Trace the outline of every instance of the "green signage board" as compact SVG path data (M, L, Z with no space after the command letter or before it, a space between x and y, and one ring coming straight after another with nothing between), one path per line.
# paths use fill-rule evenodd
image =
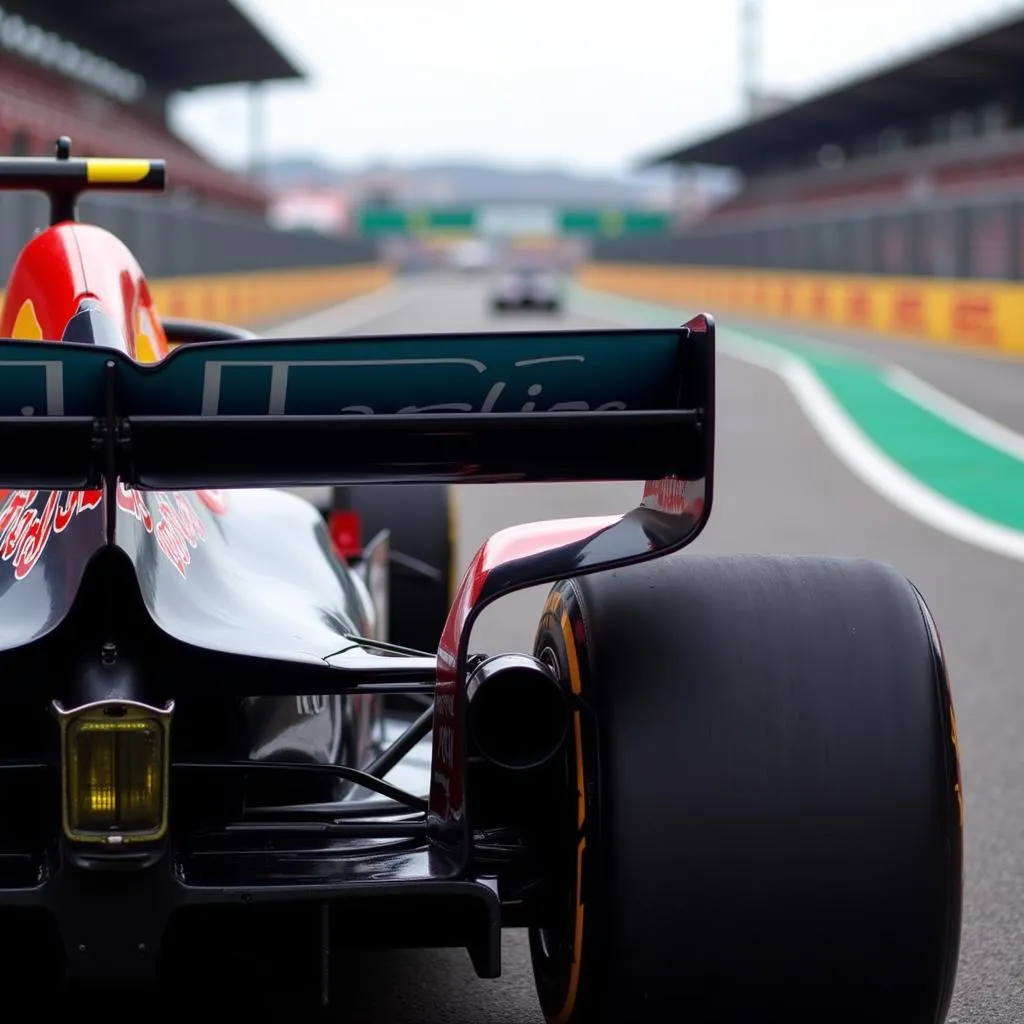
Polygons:
M361 234L376 234L405 233L407 216L404 210L396 209L380 208L382 209L365 209L360 211L359 218L359 229Z
M643 211L610 208L606 209L568 209L560 212L560 229L562 233L572 235L611 236L667 233L671 227L671 214L661 211Z
M412 208L366 207L358 212L358 231L364 235L415 235L420 234L471 233L486 229L496 211L492 208L482 212L466 207L432 207ZM661 211L633 210L617 208L566 208L548 211L552 234L612 237L628 235L669 233L672 225L671 213Z
M473 232L476 227L476 211L470 208L365 208L359 211L358 224L360 233L366 235L399 234L416 234L442 232Z

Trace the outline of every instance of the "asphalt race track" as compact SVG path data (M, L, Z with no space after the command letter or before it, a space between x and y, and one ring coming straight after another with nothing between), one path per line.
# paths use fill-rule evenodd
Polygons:
M957 1024L1017 1024L1024 1019L1024 675L1020 670L1021 617L1024 612L1024 565L938 533L887 502L838 461L802 413L784 383L771 372L723 356L719 370L717 481L711 523L690 551L865 555L893 563L921 588L939 623L952 672L963 761L967 832L967 897L958 990L948 1021ZM463 951L368 952L342 966L341 989L348 992L336 1019L381 1024L445 1022L532 1024L543 1020L535 999L524 937L514 933L505 937L505 977L495 982L477 980ZM489 316L483 282L453 277L416 278L400 281L387 295L278 328L274 333L401 333L421 331L617 326L573 313L552 320L546 314ZM638 484L464 487L458 497L460 557L463 566L488 533L523 520L623 511L637 498ZM828 340L899 363L1005 425L1024 431L1024 368L982 358L955 357L915 345L857 341L832 334ZM533 591L510 598L487 611L475 633L477 649L528 647L544 591ZM686 1017L686 993L680 990L680 1017Z

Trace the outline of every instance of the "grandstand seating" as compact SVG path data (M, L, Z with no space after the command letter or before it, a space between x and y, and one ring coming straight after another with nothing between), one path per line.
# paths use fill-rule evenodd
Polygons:
M22 61L6 53L0 59L0 152L21 155L52 155L55 139L63 134L72 136L75 155L144 156L166 159L170 188L187 188L202 200L255 212L266 212L267 196L251 184L212 165L165 126L158 117L147 114L143 109L127 106Z
M997 190L1002 195L1024 195L1024 150L1023 146L1015 152L965 154L960 147L931 153L929 160L923 160L920 153L908 152L901 162L902 168L874 173L862 164L852 164L849 171L822 171L758 181L709 212L704 223L728 224L741 223L764 213L851 213L860 209L891 205L907 206L916 189L925 188L930 200L959 199L986 196Z

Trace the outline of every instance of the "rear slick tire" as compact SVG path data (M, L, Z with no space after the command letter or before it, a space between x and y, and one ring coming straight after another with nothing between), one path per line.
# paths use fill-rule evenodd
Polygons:
M937 1024L946 1018L955 978L960 938L962 890L962 797L954 715L940 641L922 597L900 573L871 561L847 559L682 556L564 582L554 586L538 629L535 652L554 666L576 695L559 839L552 838L553 883L529 935L539 1001L551 1024L785 1021L789 1024Z

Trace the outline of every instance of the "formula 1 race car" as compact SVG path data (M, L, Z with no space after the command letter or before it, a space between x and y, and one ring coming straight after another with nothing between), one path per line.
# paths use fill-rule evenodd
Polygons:
M87 188L161 188L165 169L158 161L72 159L64 139L54 160L0 159L0 187L48 191L54 222L25 245L8 281L0 323L0 780L0 924L8 989L50 972L73 993L97 984L108 1013L130 983L219 984L232 998L289 984L316 1006L345 997L332 982L332 954L361 945L465 947L479 976L500 976L502 928L527 928L539 1001L550 1022L676 1021L683 1003L696 1021L935 1022L944 1019L955 976L960 933L962 808L955 722L939 636L921 594L895 570L869 561L826 558L672 556L699 535L712 509L715 323L701 314L680 328L261 340L239 329L160 319L136 260L112 234L74 221L75 195ZM523 524L491 535L456 584L450 606L437 589L392 588L391 540L421 513L407 486L633 479L644 482L639 503L624 514ZM469 638L480 613L505 594L550 584L531 650L475 652ZM450 552L450 522L436 489L415 544L424 557ZM332 526L287 487L346 487Z
M542 267L519 266L504 269L496 280L491 298L491 307L494 312L541 310L555 313L562 307L563 299L560 283L556 275L551 271Z

